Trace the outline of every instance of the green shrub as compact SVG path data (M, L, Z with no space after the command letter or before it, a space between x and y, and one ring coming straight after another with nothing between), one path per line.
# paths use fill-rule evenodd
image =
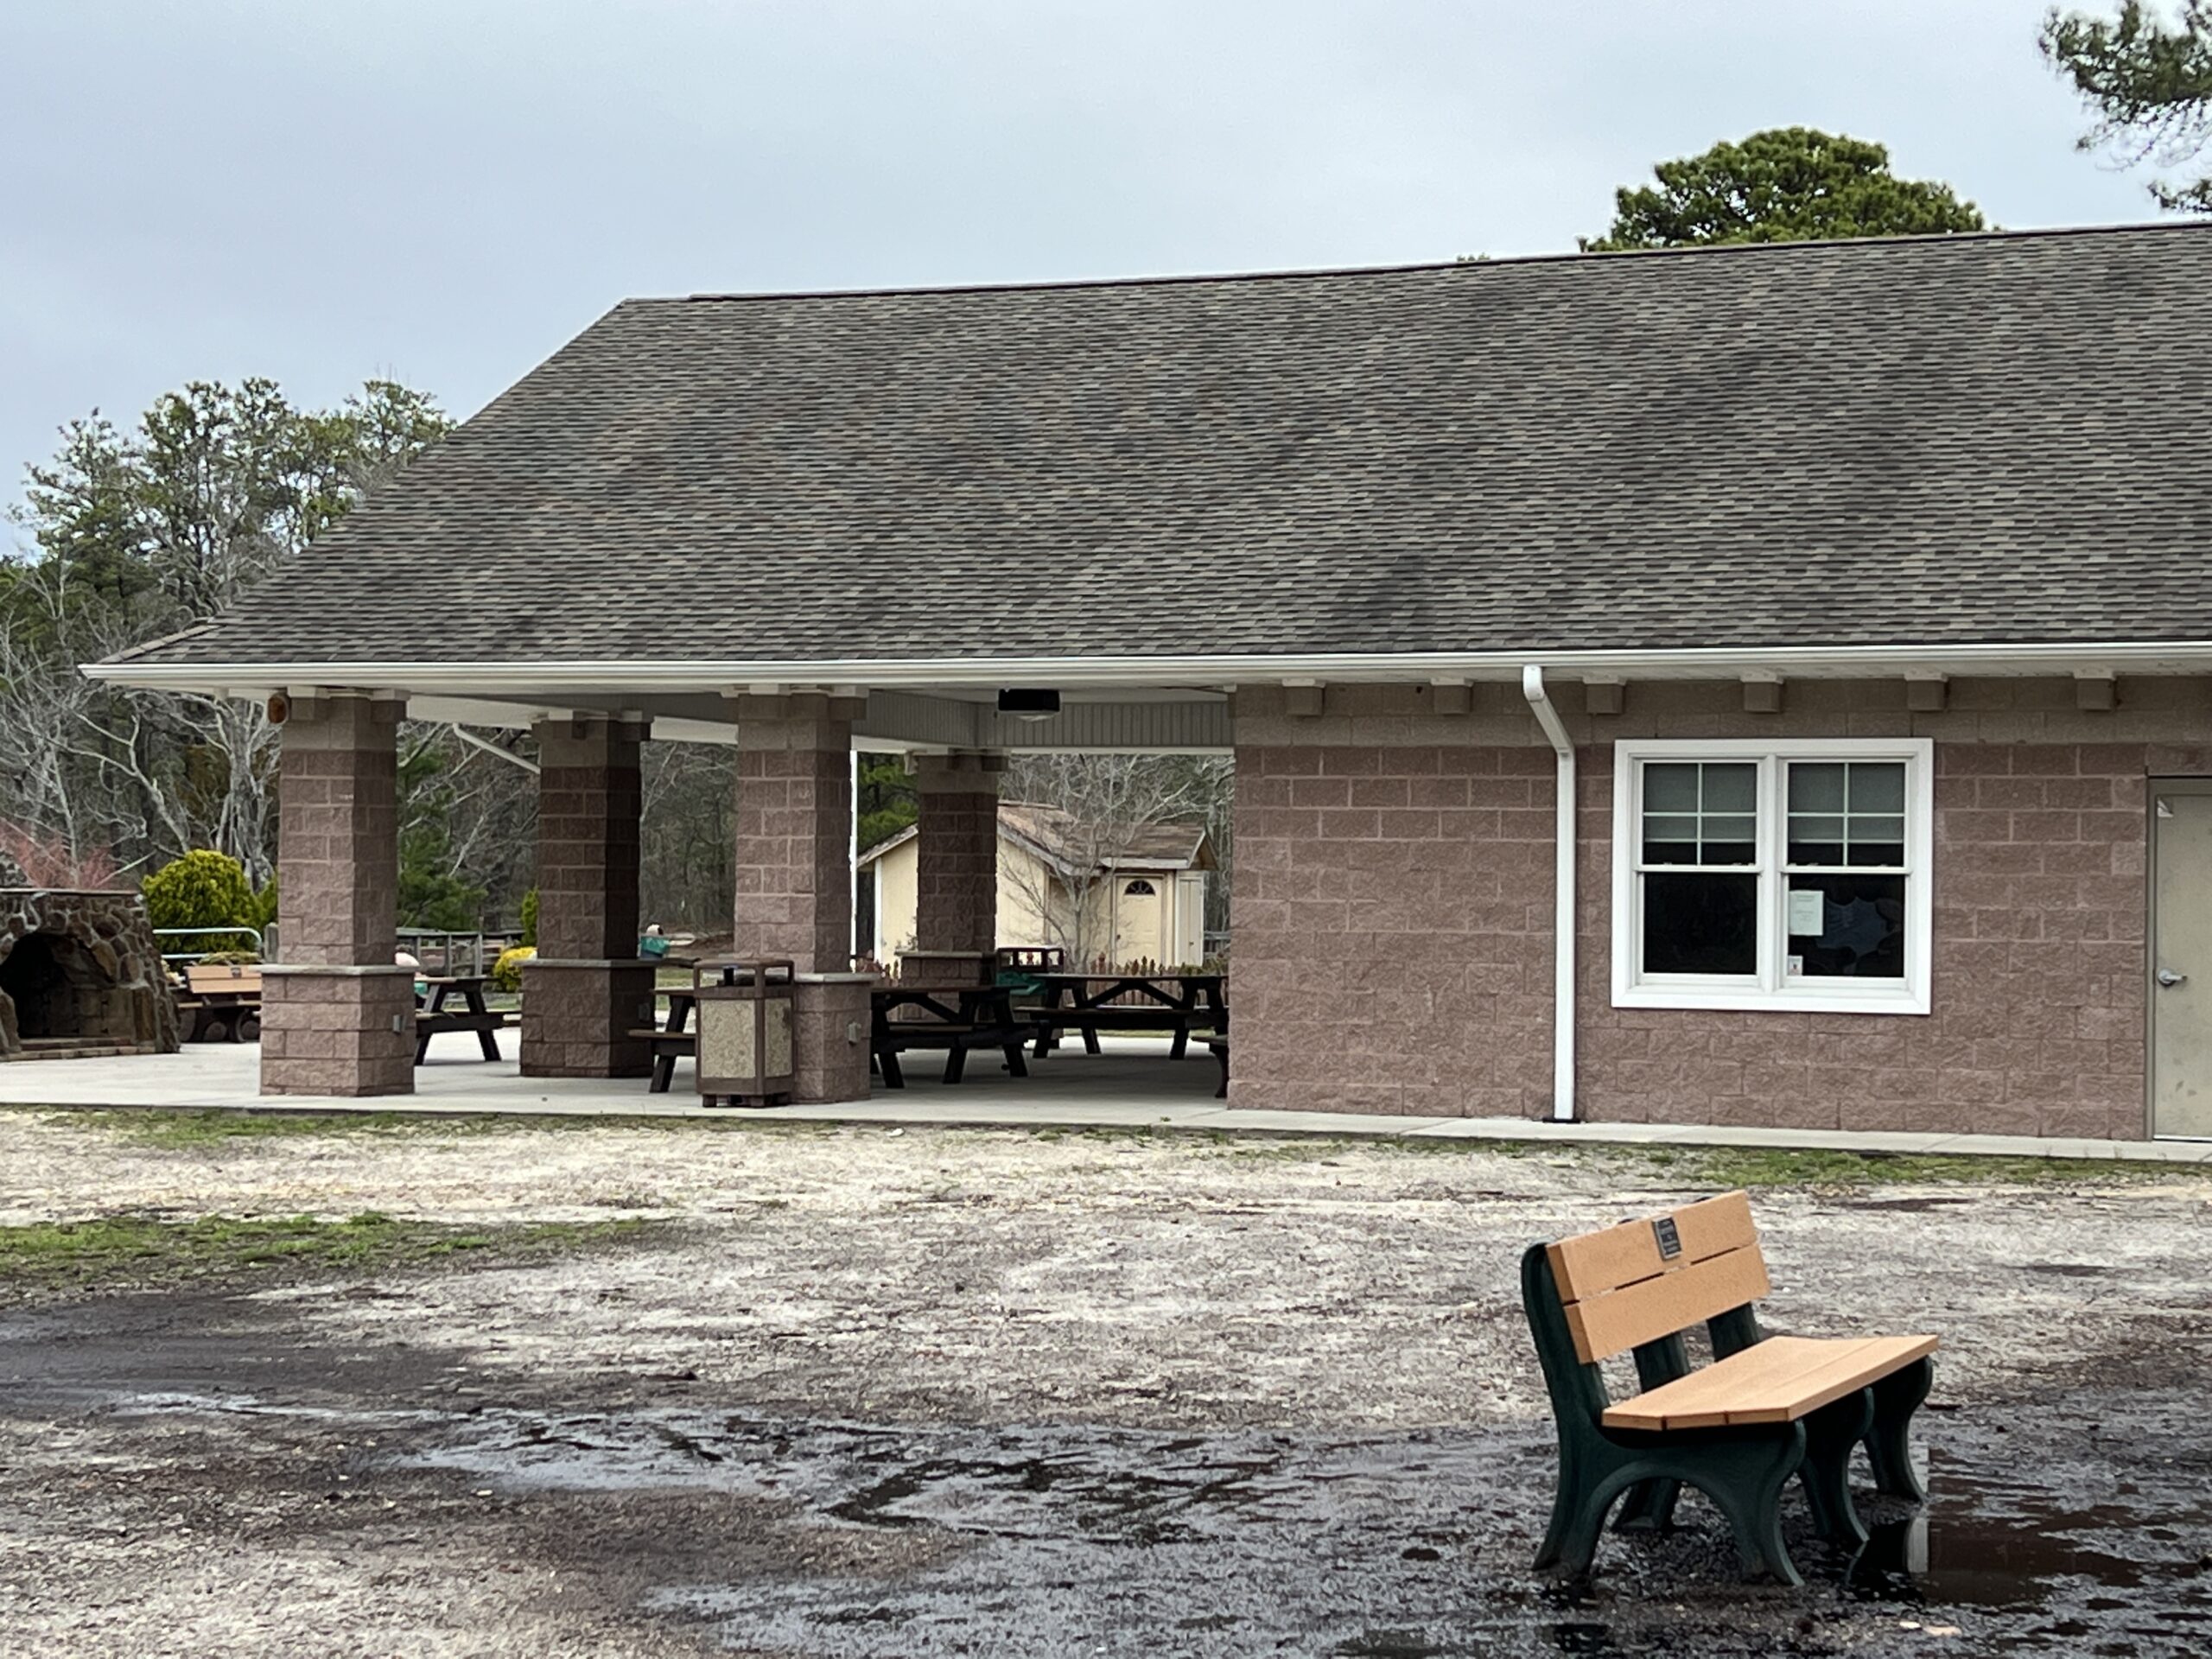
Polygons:
M188 929L252 926L255 900L240 861L219 852L204 849L189 852L145 878L141 885L151 924L156 929ZM195 943L209 948L236 949L240 942L233 938L213 934L200 941L183 941L188 946Z
M534 946L517 945L501 952L493 968L491 977L495 988L506 992L519 992L522 985L522 963L535 958L537 953Z
M277 879L274 874L262 888L251 894L245 925L252 926L264 933L276 923L278 911L279 890Z
M537 945L540 902L538 887L533 887L525 892L520 902L520 944L533 947Z

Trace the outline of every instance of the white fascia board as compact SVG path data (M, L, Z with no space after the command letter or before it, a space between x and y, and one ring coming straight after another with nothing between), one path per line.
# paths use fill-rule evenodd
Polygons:
M1661 651L1528 651L1503 652L721 662L553 661L520 663L92 664L81 669L90 677L124 685L218 693L230 687L305 684L393 687L420 694L524 698L524 687L543 684L639 693L711 691L741 683L839 682L880 689L1051 684L1066 690L1211 684L1428 681L1441 674L1516 683L1532 663L1549 672L1651 677L1729 677L1751 670L1811 677L1898 674L1911 670L1990 675L2068 674L2078 668L2118 672L2212 673L2212 641L2081 642L2064 643L1828 646L1707 647Z

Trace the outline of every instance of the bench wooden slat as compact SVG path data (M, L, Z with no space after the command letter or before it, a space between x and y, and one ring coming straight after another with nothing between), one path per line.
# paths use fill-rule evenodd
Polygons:
M1833 1339L1775 1337L1670 1383L1606 1408L1603 1421L1607 1427L1654 1431L1793 1421L1936 1351L1938 1338L1921 1335Z
M1757 1245L1758 1235L1745 1193L1738 1190L1669 1211L1682 1246L1680 1255L1662 1257L1651 1218L1639 1219L1552 1244L1548 1253L1561 1300L1570 1305L1732 1250Z
M1772 1289L1762 1255L1755 1243L1566 1306L1565 1313L1579 1357L1586 1363L1598 1361L1639 1344L1669 1336L1727 1311L1764 1298Z

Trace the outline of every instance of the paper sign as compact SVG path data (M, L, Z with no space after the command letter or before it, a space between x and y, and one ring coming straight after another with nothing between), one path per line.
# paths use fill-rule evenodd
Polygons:
M1790 955L1785 957L1785 976L1790 977L1801 976L1803 972L1803 957L1799 955Z
M1817 890L1793 890L1788 895L1788 931L1794 936L1818 936L1824 931L1824 895Z

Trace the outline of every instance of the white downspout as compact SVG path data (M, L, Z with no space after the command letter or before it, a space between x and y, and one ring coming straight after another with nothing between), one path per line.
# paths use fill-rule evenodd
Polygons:
M1530 664L1522 670L1522 690L1532 712L1556 753L1555 895L1554 1074L1552 1122L1573 1122L1576 1115L1576 939L1577 775L1574 747L1547 694L1541 667Z
M855 747L849 751L849 873L848 893L849 923L849 953L845 965L849 969L860 954L860 925L856 901L860 865L859 823L861 797L861 753ZM870 939L871 952L875 949L875 940ZM874 896L880 906L880 892Z

